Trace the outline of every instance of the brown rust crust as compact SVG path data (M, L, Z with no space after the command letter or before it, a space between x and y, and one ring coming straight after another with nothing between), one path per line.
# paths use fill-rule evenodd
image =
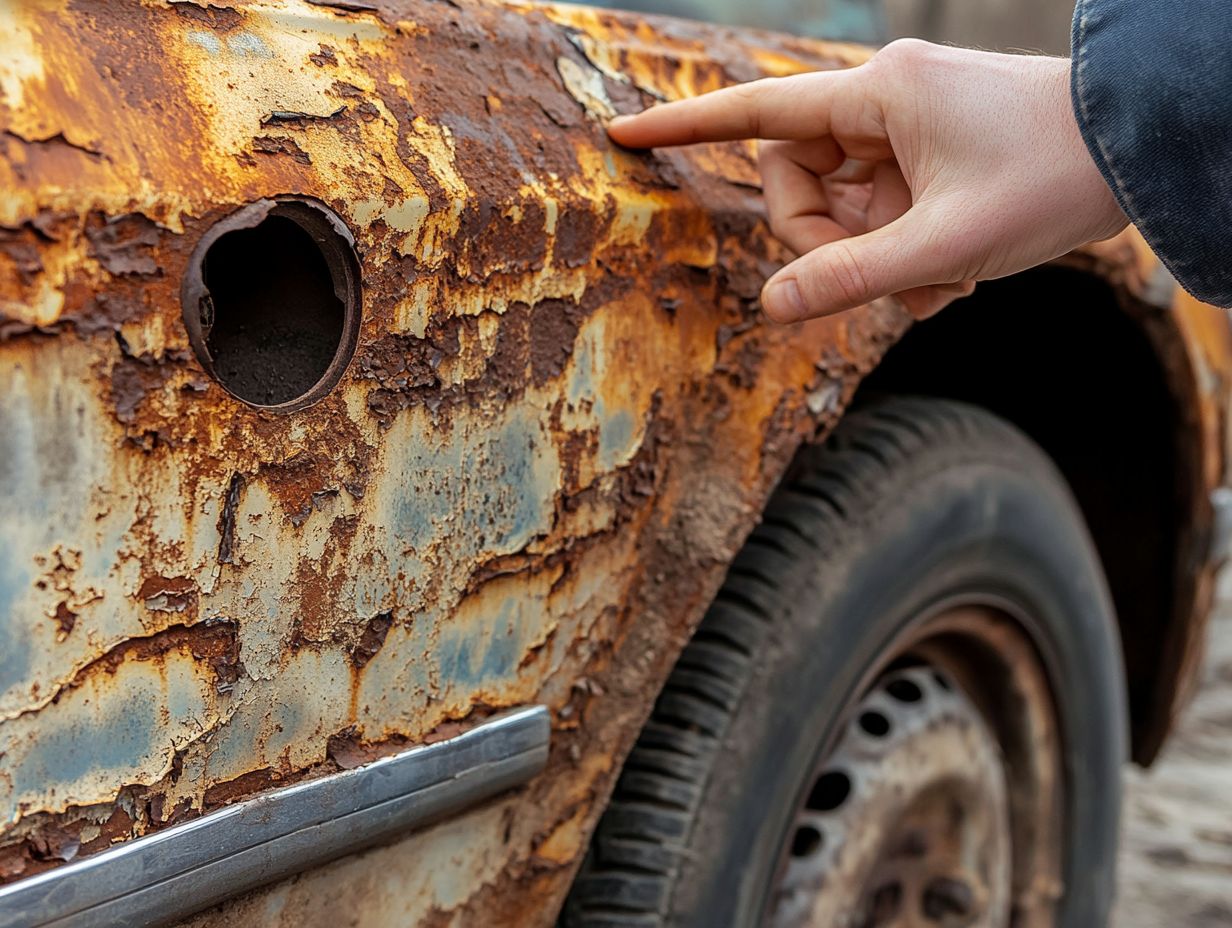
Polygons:
M882 308L862 322L821 325L755 390L773 347L755 332L757 282L783 255L763 234L750 151L735 145L690 155L634 156L609 145L593 106L638 109L649 101L769 72L844 60L823 47L782 43L753 64L731 35L717 55L712 33L647 48L644 27L599 14L473 4L410 3L295 11L314 26L308 39L279 16L243 3L116 5L77 0L21 12L8 50L18 73L0 95L1 176L13 193L0 214L0 362L18 426L57 435L77 416L70 466L46 467L55 446L36 446L23 480L51 474L38 491L85 555L62 589L28 592L19 582L26 563L50 556L45 526L13 495L14 626L32 656L5 685L3 712L44 727L90 717L91 710L56 698L105 665L121 694L157 642L178 650L221 615L246 659L222 679L213 653L185 653L215 679L213 697L168 676L190 708L158 716L151 751L38 788L22 776L39 759L38 735L8 725L12 839L119 803L124 784L140 783L180 816L209 809L222 783L235 796L327 761L343 730L362 743L413 743L450 719L539 699L571 713L587 661L614 636L623 590L645 569L636 547L673 481L689 479L672 449L716 424L739 452L706 479L724 500L700 525L730 535L728 507L744 515L791 446L817 426L796 397L819 383L813 347L838 331L901 327L901 318ZM337 212L355 234L364 277L364 323L359 350L340 387L310 412L286 420L235 403L198 367L177 314L176 293L201 235L242 205L278 195L316 197ZM488 616L521 599L535 615L500 627ZM44 401L53 382L70 391L53 411ZM156 826L149 816L134 816L131 835Z
M396 754L414 746L406 738L395 736L376 743L365 741L352 727L329 736L324 760L312 766L295 770L266 768L250 771L231 780L216 783L205 791L198 809L185 799L170 807L166 801L166 791L184 776L184 756L178 753L167 776L156 784L123 786L114 801L92 807L74 807L59 815L36 815L21 822L0 848L0 884L27 878L106 849L137 836L161 831L267 790L334 774ZM463 719L444 721L415 742L424 745L454 738L476 726L492 713L485 707L480 707Z
M765 228L752 147L736 144L640 155L611 146L601 126L607 115L753 78L857 63L866 53L853 48L598 11L478 2L178 3L70 0L17 10L0 80L0 316L0 442L9 443L0 581L14 658L0 677L1 880L60 863L75 839L84 854L279 784L347 768L510 706L539 702L554 710L550 769L523 793L391 849L361 880L345 864L282 887L284 924L324 924L350 894L388 879L367 923L549 924L625 754L672 663L798 444L831 429L863 377L909 324L890 302L787 329L764 326L756 304L761 283L787 256ZM364 290L360 345L339 386L313 408L282 416L237 403L196 364L181 319L178 287L201 235L241 205L284 194L316 199L341 216L355 237ZM40 735L71 723L118 727L101 709L65 699L83 672L119 699L139 690L156 666L163 695L144 750L35 783ZM1194 357L1225 378L1232 352L1199 307L1160 314L1179 382L1199 383ZM1203 487L1221 480L1223 401L1197 385ZM61 583L33 584L59 544L81 552ZM1139 252L1106 259L1095 271L1111 278L1148 268ZM204 923L261 919L260 893ZM476 875L459 891L445 871Z
M147 637L127 639L78 671L66 686L75 688L87 675L103 672L114 675L125 661L146 661L158 659L174 649L181 649L191 654L194 659L208 664L213 674L216 686L221 690L229 689L237 680L242 669L236 623L226 619L214 619L195 625L174 625ZM165 583L156 583L157 587L165 594Z

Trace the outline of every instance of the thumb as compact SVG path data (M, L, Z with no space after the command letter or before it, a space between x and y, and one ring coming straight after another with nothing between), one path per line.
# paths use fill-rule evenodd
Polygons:
M950 266L952 262L939 241L936 223L931 222L926 209L917 204L895 220L873 231L824 244L803 255L773 275L762 290L762 309L774 322L787 323L848 310L887 295L931 284L952 283L959 279Z

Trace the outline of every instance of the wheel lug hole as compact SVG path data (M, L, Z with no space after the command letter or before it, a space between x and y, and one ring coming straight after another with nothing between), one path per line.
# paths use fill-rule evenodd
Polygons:
M821 849L823 842L823 835L816 827L809 825L802 825L796 829L791 846L791 854L795 857L808 857L816 853Z
M886 737L890 732L892 727L889 717L880 711L869 710L862 713L858 719L858 724L861 730L870 736L876 738Z
M831 770L819 777L811 791L806 804L809 809L821 812L828 812L839 808L846 800L851 791L852 786L850 777L845 773L839 770Z
M923 699L924 693L918 684L908 678L900 678L890 681L886 686L886 690L891 697L902 703L916 703Z

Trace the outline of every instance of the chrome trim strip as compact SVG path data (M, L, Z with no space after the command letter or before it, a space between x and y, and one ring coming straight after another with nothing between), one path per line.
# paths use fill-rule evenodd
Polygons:
M542 706L504 713L450 740L411 749L356 769L276 790L149 836L138 839L0 889L0 928L51 926L58 928L125 928L166 924L243 892L365 848L463 809L529 780L545 767L550 733L549 712Z

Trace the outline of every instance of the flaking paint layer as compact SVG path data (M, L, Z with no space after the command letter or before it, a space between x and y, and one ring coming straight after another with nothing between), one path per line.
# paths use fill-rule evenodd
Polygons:
M352 861L205 917L205 923L329 923L312 894L360 907L359 888L371 887L365 924L490 924L498 907L517 925L549 921L610 781L662 678L798 443L826 431L907 319L891 302L787 329L765 327L756 312L760 283L788 256L767 234L750 145L640 154L612 147L601 128L607 115L755 77L858 63L859 49L575 9L471 2L381 2L364 11L326 2L59 2L15 6L0 24L0 796L0 879L17 879L281 783L332 771L511 706L542 701L554 710L553 766L522 800L507 800L377 854L389 880ZM245 204L281 194L317 199L341 216L356 239L364 287L360 348L339 386L317 406L283 417L231 398L197 366L182 325L178 286L196 242L210 225Z

